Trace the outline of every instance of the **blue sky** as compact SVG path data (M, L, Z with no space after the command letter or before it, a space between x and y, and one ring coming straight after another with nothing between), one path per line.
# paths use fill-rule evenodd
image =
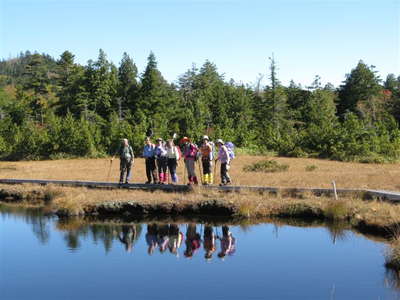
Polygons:
M84 64L90 59L96 59L99 47L103 49L111 61L118 64L125 50L134 60L142 72L144 68L147 56L151 50L155 53L162 73L167 80L174 81L194 63L199 67L207 59L215 63L221 73L225 73L225 78L245 83L254 83L259 74L267 74L268 57L273 53L279 66L278 77L286 85L291 79L306 86L313 81L315 75L321 75L323 84L328 81L338 86L360 59L371 65L375 65L382 78L390 72L400 76L400 0L343 0L339 1L295 0L274 1L247 0L105 0L0 0L0 58L8 58L26 50L45 52L57 58L65 49L75 53L77 62Z

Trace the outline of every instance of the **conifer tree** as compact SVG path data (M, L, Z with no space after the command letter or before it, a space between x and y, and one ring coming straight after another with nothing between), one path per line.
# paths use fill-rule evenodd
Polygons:
M121 119L123 115L127 113L128 109L134 108L134 104L138 95L137 94L138 90L137 73L138 73L137 68L133 61L125 51L124 53L118 69L118 105L118 111L119 119Z
M377 76L373 66L367 66L361 59L356 67L350 72L352 73L346 75L346 79L339 89L339 100L337 108L339 116L343 116L347 112L352 112L360 114L359 104L363 104L374 101L374 97L376 97L381 89L380 84L380 80Z

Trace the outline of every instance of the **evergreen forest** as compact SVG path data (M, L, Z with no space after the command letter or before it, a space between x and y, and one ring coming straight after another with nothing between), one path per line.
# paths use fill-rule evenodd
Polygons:
M63 52L57 59L45 54L27 51L14 58L0 60L0 160L22 160L53 159L75 157L98 157L114 154L121 138L128 138L136 154L140 155L145 137L151 132L157 137L170 138L176 132L180 137L188 136L198 143L204 134L232 142L243 152L251 154L272 153L283 156L298 157L314 157L345 161L373 162L377 163L397 161L400 157L400 75L391 74L381 79L374 67L360 60L344 77L341 85L337 87L330 84L322 85L318 76L310 80L310 86L304 87L292 81L287 87L280 83L277 63L273 57L265 61L265 76L268 80L268 85L247 85L226 79L213 62L207 61L199 68L194 66L185 72L173 83L167 81L159 71L154 53L149 53L145 70L138 70L133 58L124 52L118 66L109 61L105 52L100 49L97 59L88 61L86 65L76 63L74 54L68 51Z

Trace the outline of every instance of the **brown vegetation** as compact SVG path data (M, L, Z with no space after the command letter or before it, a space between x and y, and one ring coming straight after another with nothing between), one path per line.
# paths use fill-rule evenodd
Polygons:
M257 193L246 191L229 193L216 191L204 191L200 187L189 193L166 193L159 191L152 192L120 189L92 189L69 187L22 185L0 185L0 195L8 195L9 201L24 201L29 202L41 200L46 201L51 210L63 215L96 214L112 214L116 215L129 214L166 214L177 215L194 214L230 216L245 218L278 217L297 217L314 218L328 220L345 220L362 229L368 227L368 231L377 230L382 234L387 233L388 229L400 224L400 205L377 201L366 201L356 197L349 197L338 200L324 196L318 197L309 193L305 193L292 196L273 195L268 193Z
M290 167L286 172L267 173L245 172L242 167L266 159L262 156L254 156L240 155L233 162L230 172L234 185L253 185L283 187L307 187L330 188L333 179L336 183L338 188L355 188L400 190L400 164L372 164L350 163L316 159L294 158L270 158ZM72 159L70 160L42 161L0 162L0 178L41 179L75 180L96 181L118 181L119 163L117 158L111 165L110 177L109 178L110 159ZM146 182L143 159L136 159L133 174L132 182ZM183 179L183 166L182 161L178 167L178 173L181 183ZM216 183L219 182L217 170ZM311 172L309 166L315 166Z

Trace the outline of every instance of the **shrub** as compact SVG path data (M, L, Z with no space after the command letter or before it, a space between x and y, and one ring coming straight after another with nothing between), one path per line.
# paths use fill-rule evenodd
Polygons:
M324 214L326 218L332 220L336 220L345 219L348 215L348 209L346 204L344 201L332 200L327 205L324 210Z
M289 169L289 165L280 163L275 160L265 160L250 164L252 165L247 165L242 169L246 172L261 172L270 173L286 171Z
M318 167L314 165L308 165L307 167L306 165L305 171L310 172L316 170Z

